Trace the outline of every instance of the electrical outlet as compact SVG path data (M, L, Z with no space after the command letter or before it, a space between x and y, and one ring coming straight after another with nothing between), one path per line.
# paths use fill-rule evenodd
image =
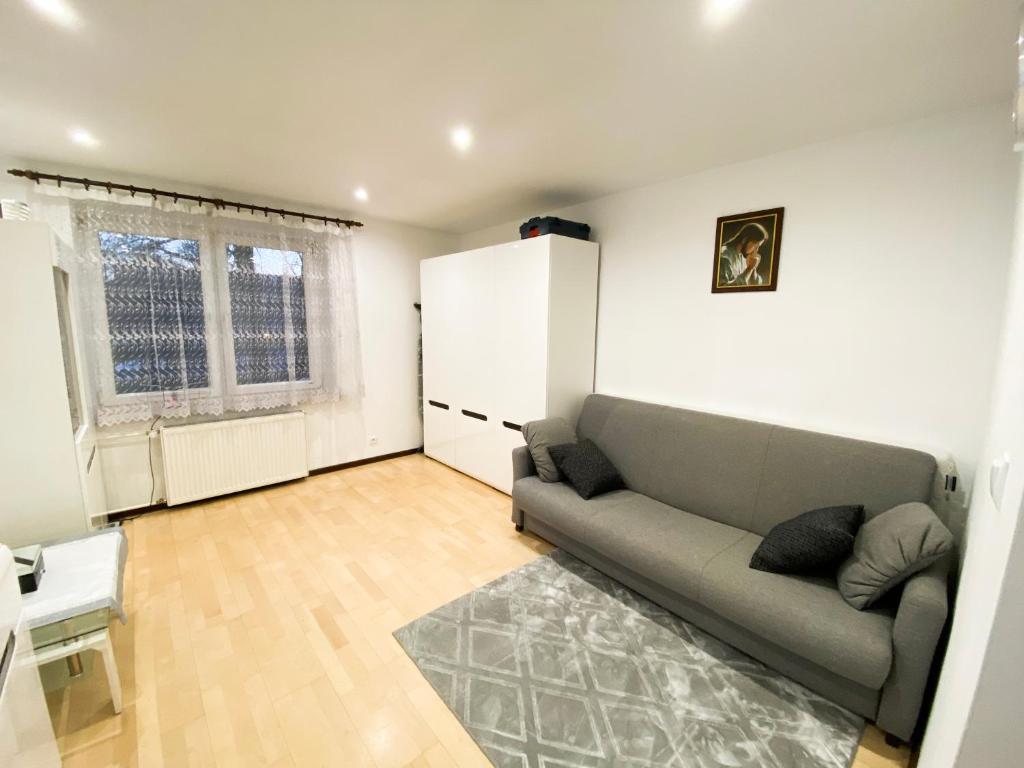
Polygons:
M374 435L370 435L368 441L369 445L373 446L377 444L378 440L376 436Z
M968 500L965 487L956 464L951 456L939 456L938 461L938 470L935 474L930 504L942 520L959 541L962 534L966 518Z

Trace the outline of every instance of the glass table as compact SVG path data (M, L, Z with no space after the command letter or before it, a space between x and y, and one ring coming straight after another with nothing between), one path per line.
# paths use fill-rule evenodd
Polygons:
M122 710L121 685L109 633L109 609L102 608L77 616L33 628L31 634L37 666L61 659L67 660L69 674L73 677L79 676L83 670L80 653L84 651L95 650L101 654L108 681L114 712L119 714Z
M115 714L122 711L122 692L108 625L115 614L126 620L121 601L126 545L123 530L99 530L79 538L45 546L42 551L45 569L36 591L22 595L22 610L30 632L38 666L66 658L69 672L73 678L83 672L82 651L95 650L102 656Z
M110 620L109 609L102 608L77 616L34 628L30 632L33 646L40 663L66 657L69 675L76 677L82 674L83 669L80 654L80 650L101 644L101 637L93 637L99 634L107 634ZM72 650L80 646L79 650ZM104 663L108 663L105 656Z

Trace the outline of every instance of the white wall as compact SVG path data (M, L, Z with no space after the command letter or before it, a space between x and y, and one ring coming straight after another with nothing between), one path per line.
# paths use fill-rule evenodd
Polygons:
M456 250L456 242L453 236L410 227L368 221L366 228L354 235L353 251L355 255L365 393L360 416L341 404L326 405L310 411L310 459L313 466L325 466L422 446L422 430L417 399L418 385L417 347L419 334L419 313L412 305L419 300L419 260Z
M1024 296L1024 188L1018 194L1016 245L1002 343L987 437L971 501L966 540L966 549L950 642L919 762L921 768L934 768L1018 765L1024 753L1024 731L1020 727L1019 702L1024 683L1021 649L1024 644L1024 604L1019 591L1024 581L1024 525L1019 524L1024 511ZM1010 469L998 507L989 491L989 471L992 460L1010 458Z
M457 250L457 238L451 234L374 219L350 212L334 212L262 196L257 200L275 206L300 207L311 212L356 217L366 224L353 232L352 248L355 264L365 395L360 401L322 404L307 407L307 439L311 469L421 447L422 431L417 402L418 381L417 362L419 316L413 305L419 298L419 260ZM115 510L147 505L151 495L150 455L145 423L99 430L108 509ZM122 173L6 158L3 168L24 167L103 179L110 178L136 184L223 196L246 201L254 198L165 180L144 178ZM162 499L163 488L158 440L153 441L154 499ZM25 197L24 182L0 178L0 197Z
M980 450L1010 254L1015 172L1009 119L1003 104L852 136L595 200L549 213L589 223L602 247L596 385L600 392L727 413L912 446L954 456L965 478L970 478ZM716 218L720 215L785 206L778 291L774 293L710 294ZM462 237L462 249L516 239L519 220Z

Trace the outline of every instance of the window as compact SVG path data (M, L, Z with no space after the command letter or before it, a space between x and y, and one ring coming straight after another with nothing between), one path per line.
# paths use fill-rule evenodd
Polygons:
M299 252L230 243L226 248L235 374L237 385L246 385L309 380L309 354L306 321L303 255Z
M344 395L361 393L362 385L354 270L348 232L293 221L294 226L216 210L196 210L187 205L162 210L144 201L119 203L76 199L70 202L76 247L64 259L77 286L76 321L81 346L83 382L98 426L202 415L220 415L335 401Z
M203 288L200 267L200 248L197 240L101 231L98 235L115 391L118 395L125 394L175 391L187 388L203 388L209 385Z

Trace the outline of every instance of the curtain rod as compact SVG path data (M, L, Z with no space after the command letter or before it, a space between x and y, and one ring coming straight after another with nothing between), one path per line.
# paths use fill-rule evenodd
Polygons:
M253 214L262 213L266 216L273 214L283 217L290 216L304 221L309 220L349 227L363 227L362 222L245 203L185 193L176 192L106 181L99 181L86 178L71 177L29 170L9 169L8 174L39 183L45 180L56 182L58 187L64 184L77 184L88 190L92 187L103 188L109 193L116 190L129 192L133 198L137 194L151 195L155 201L159 197L171 198L175 203L179 200L186 200L202 204L209 204L218 209L234 208L238 211L246 210Z

